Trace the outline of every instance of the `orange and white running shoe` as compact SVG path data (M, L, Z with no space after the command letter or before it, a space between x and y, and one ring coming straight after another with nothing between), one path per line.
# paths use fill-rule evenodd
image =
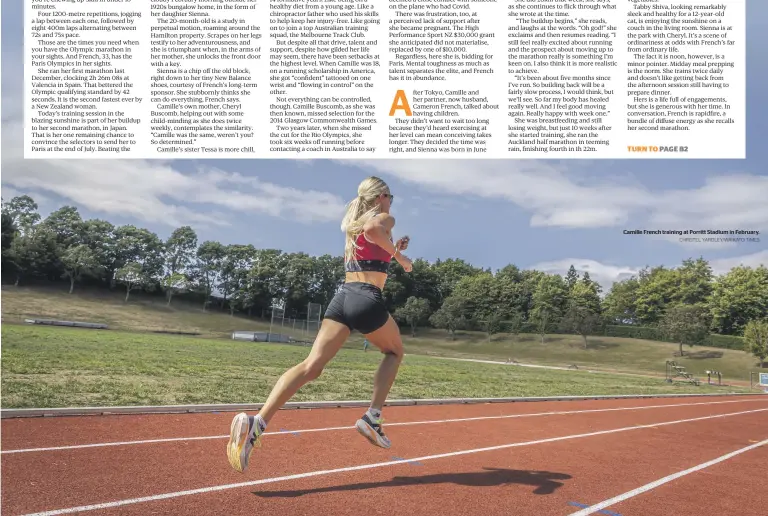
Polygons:
M230 438L227 447L228 458L231 466L237 471L242 473L247 469L250 456L254 448L262 446L260 440L262 435L258 424L256 424L255 417L242 413L238 413L233 419L231 425Z

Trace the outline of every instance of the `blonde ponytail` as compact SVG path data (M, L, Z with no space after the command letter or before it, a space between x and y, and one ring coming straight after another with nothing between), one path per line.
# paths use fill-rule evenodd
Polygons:
M356 251L359 247L356 243L357 238L361 234L366 223L380 212L380 205L375 202L379 195L388 192L388 187L384 181L377 177L371 176L362 181L358 188L358 197L348 203L345 215L341 223L341 229L345 234L345 261L357 264Z

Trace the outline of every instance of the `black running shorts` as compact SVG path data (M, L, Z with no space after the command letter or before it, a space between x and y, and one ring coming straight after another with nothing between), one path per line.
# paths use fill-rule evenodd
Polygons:
M336 321L346 325L352 330L356 330L363 334L368 334L380 328L388 321L389 315L384 303L381 289L373 284L362 282L349 282L344 284L338 293L334 296L327 309L324 318Z

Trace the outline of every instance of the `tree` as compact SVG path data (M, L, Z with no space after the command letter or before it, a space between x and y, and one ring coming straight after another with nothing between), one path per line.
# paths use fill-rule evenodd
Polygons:
M519 310L515 310L510 316L507 320L507 329L509 333L513 335L513 339L516 340L522 330L523 324L523 315Z
M255 307L266 309L271 307L273 298L277 297L282 299L287 295L286 275L282 271L287 268L288 258L281 251L274 249L266 249L254 250L249 272L243 282L243 288L249 299L245 303L251 311ZM245 295L237 297L244 299ZM243 300L239 301L242 306Z
M643 271L639 280L639 285L636 292L635 311L639 324L644 325L657 325L664 315L666 309L672 302L675 297L679 284L676 270L660 266L647 271Z
M468 323L488 333L489 337L501 330L501 323L513 313L526 305L525 293L522 284L517 280L518 276L513 266L507 266L495 275L489 272L484 272L462 278L455 286L451 298L459 299Z
M589 273L585 271L583 277L580 281L587 286L597 294L599 299L599 295L602 291L602 288L599 283L591 279Z
M165 288L167 297L167 305L170 305L173 294L189 287L189 282L187 276L179 272L167 275L163 278L162 283L163 288Z
M588 349L588 344L587 337L595 332L600 322L600 316L588 308L588 307L573 303L566 312L561 322L561 326L563 330L573 332L581 336L584 341L584 349Z
M113 279L116 268L117 252L116 246L117 242L115 236L115 227L107 221L98 219L91 219L83 222L81 226L81 242L86 245L92 250L96 257L104 274L105 279L109 282Z
M196 254L197 260L193 275L197 285L205 294L203 306L205 312L212 293L217 284L222 261L225 255L225 248L221 243L209 240L202 243L198 248Z
M572 289L579 279L578 273L573 265L570 265L569 269L565 277L565 281L568 291Z
M281 280L282 294L280 297L286 301L286 310L301 308L306 307L309 301L315 276L315 264L311 257L307 254L302 252L286 254L282 257L283 264L278 270L278 276Z
M639 323L636 311L637 293L639 286L639 282L636 276L622 281L614 283L602 302L603 313L608 321L615 324L635 324Z
M67 248L62 255L61 260L64 270L63 277L68 277L70 280L70 287L69 294L73 292L75 282L81 279L84 274L96 275L101 266L95 253L86 244L81 244Z
M760 368L765 367L765 361L768 356L768 318L761 320L753 320L747 323L744 331L745 351L751 353L760 360Z
M531 314L530 319L534 322L541 337L542 345L545 341L545 335L561 317L567 302L568 296L567 285L561 276L548 274L541 277L533 294Z
M175 289L174 284L181 284L180 276L184 277L184 282L186 282L187 276L187 269L194 258L197 245L197 236L194 230L189 226L182 226L173 231L165 244L166 269L166 273L163 284L168 286L167 295L169 306Z
M467 276L461 279L455 286L451 295L455 299L460 300L462 306L468 319L476 326L478 321L482 320L483 316L494 309L496 305L493 299L494 281L494 276L490 273L482 273L475 275Z
M149 283L149 279L145 273L141 264L137 262L130 262L123 267L117 270L115 274L115 280L120 283L124 284L126 287L126 294L124 302L128 302L130 291L138 287L144 287Z
M659 328L666 337L672 341L679 343L679 351L681 358L684 354L683 349L683 344L685 343L692 347L693 345L702 343L708 335L709 322L709 318L705 308L697 305L679 305L668 308L661 321Z
M500 312L495 310L480 314L479 318L482 323L482 326L487 336L488 341L490 342L493 335L500 333L502 329L503 316Z
M6 250L9 249L13 241L16 236L17 228L15 225L11 216L4 212L1 214L2 220L2 251L4 254Z
M461 259L450 259L444 260L438 259L432 267L437 278L440 301L443 302L451 296L456 286L463 278L473 276L482 273L482 269L473 266Z
M518 283L522 282L522 272L519 267L513 264L508 264L497 271L495 275L496 279L505 280L511 283Z
M406 286L401 282L401 278L406 274L398 262L393 262L390 267L390 276L385 285L382 293L385 305L389 311L393 311L404 304L407 299L406 292Z
M530 321L534 324L538 334L540 335L541 343L544 344L546 334L553 328L553 313L551 308L545 305L543 305L535 308L531 313Z
M534 305L534 295L539 283L542 278L546 276L546 273L535 270L524 270L521 274L521 281L520 285L521 293L521 301L520 308L522 313L526 315L530 319Z
M344 281L344 262L343 257L326 254L315 258L314 262L315 266L314 291L312 297L314 302L320 303L323 306L328 306L335 293Z
M221 262L220 282L219 289L223 292L225 301L229 299L230 316L234 316L235 309L242 307L249 305L248 299L252 299L251 291L253 286L251 280L253 276L250 272L257 255L257 251L253 245L242 245L234 244L226 246L224 256ZM277 272L282 268L277 264L273 278L277 278ZM274 288L273 295L283 294Z
M673 297L673 302L691 305L706 303L712 292L712 282L713 274L712 269L708 262L702 258L694 260L690 259L684 260L681 266L676 269L678 285Z
M600 323L601 317L601 305L599 295L599 285L590 279L588 273L585 273L584 277L573 285L570 292L568 309L560 323L563 330L575 333L582 336L584 340L584 347L586 350L588 345L587 337L594 333Z
M10 262L10 252L12 245L18 234L18 230L13 221L13 218L7 213L4 210L1 215L2 219L2 252L0 266L0 270L6 272L14 269L14 265Z
M527 293L520 274L515 266L508 265L496 273L492 285L492 289L489 294L496 313L497 313L502 320L507 320L512 317L515 313L524 313L528 302Z
M13 197L8 203L3 203L2 209L2 213L10 217L14 225L23 235L27 233L41 220L41 216L37 213L38 207L37 203L30 197L26 195Z
M590 280L586 272L585 276L572 287L569 296L569 305L574 304L585 309L590 312L597 315L601 314L600 285Z
M170 274L178 272L184 272L193 259L197 245L197 236L194 230L189 226L183 226L174 230L168 239L165 244L166 262Z
M50 214L40 223L57 236L57 241L63 250L69 247L83 243L83 220L77 208L73 206L64 206Z
M418 258L413 261L413 268L411 272L403 276L401 281L404 283L408 297L415 297L426 300L429 304L431 313L439 307L442 301L440 289L439 278L432 265L426 260Z
M713 331L724 334L741 334L745 329L746 324L751 320L764 318L768 311L768 267L762 265L756 268L741 266L734 267L727 273L715 279L713 286L713 291L709 301L710 311L713 318Z
M163 274L164 259L163 255L164 245L158 235L146 229L126 224L115 229L115 268L119 269L131 262L141 263L143 274L156 286Z
M6 251L5 256L15 272L15 286L19 285L21 279L27 275L39 274L48 269L57 266L59 261L59 249L56 242L56 235L47 228L38 225L28 229L28 231L15 237Z
M396 317L406 322L411 328L411 335L415 337L417 326L429 317L430 309L428 300L411 296L407 300L404 306L403 306L396 311Z
M712 289L712 270L706 260L700 258L696 260L684 260L681 266L677 268L656 267L648 270L641 271L638 287L635 292L635 314L640 324L647 325L658 324L669 307L680 305L703 305L707 303Z
M433 313L429 320L435 327L447 330L451 340L455 340L455 330L467 328L468 322L465 303L461 298L454 296L450 296L444 301L442 305L437 311Z
M508 265L493 275L489 273L482 273L463 280L456 289L457 294L467 296L473 307L471 317L486 334L489 342L494 335L502 332L506 320L525 306L525 298L519 271L515 265Z

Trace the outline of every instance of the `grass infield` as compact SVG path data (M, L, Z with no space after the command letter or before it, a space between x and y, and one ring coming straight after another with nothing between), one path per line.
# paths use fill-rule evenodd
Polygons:
M2 327L2 408L38 408L82 406L149 405L263 402L277 379L285 370L303 359L309 351L308 347L279 344L240 342L234 340L148 334L135 332L30 326L4 323ZM404 361L390 396L397 398L485 397L736 392L748 392L744 387L718 387L669 384L660 379L611 374L598 374L585 371L563 371L441 360L409 353ZM348 400L368 399L371 395L373 376L381 355L374 351L364 352L360 349L342 349L320 378L302 388L293 401Z

